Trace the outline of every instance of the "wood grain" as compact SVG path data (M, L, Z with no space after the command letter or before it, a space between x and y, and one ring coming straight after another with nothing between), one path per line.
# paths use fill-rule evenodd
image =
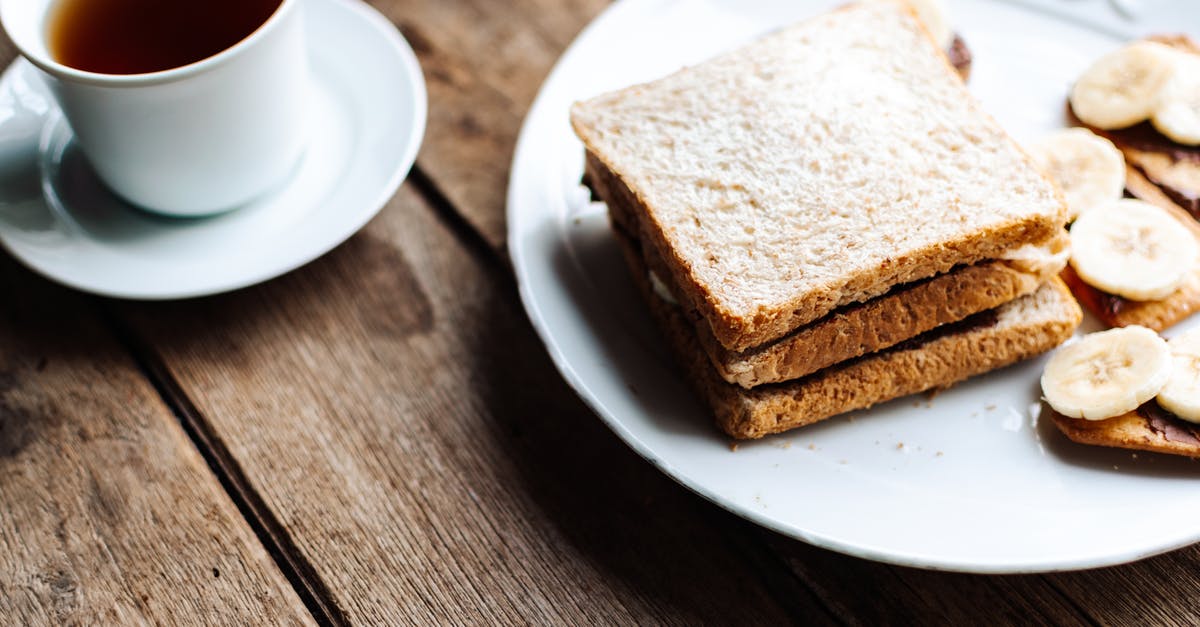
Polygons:
M372 0L373 4L396 22L414 48L425 72L431 105L426 137L417 163L439 189L496 250L504 249L504 190L520 124L547 73L577 32L608 4L607 0L514 0L506 3L487 0L460 0L452 3L436 0Z
M989 625L1089 625L1089 619L1053 586L1037 575L994 577L929 571L883 565L847 557L772 535L767 540L800 578L807 583L844 623L854 625L976 625L984 615ZM869 591L869 598L863 598L864 591Z
M1128 565L1082 572L1047 575L1048 579L1076 601L1097 624L1112 625L1149 625L1180 626L1200 624L1200 605L1197 601L1197 592L1200 588L1200 545Z
M639 622L778 622L790 615L820 624L829 620L823 609L799 587L788 591L785 608L769 595L761 577L783 575L750 568L719 528L706 523L718 512L672 483L618 442L563 385L518 309L510 278L479 265L434 218L430 209L406 189L366 230L323 259L276 282L224 296L187 303L127 306L131 322L156 350L284 527L350 622L442 621L522 623Z
M36 279L4 255L0 264L0 336L0 540L0 623L9 625L246 623L303 624L311 623L307 611L225 494L175 420L134 364L98 322L92 302Z

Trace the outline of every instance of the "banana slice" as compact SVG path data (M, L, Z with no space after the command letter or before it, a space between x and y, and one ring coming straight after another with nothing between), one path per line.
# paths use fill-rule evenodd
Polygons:
M897 0L910 7L942 50L948 50L953 41L954 35L946 16L944 0Z
M943 0L905 0L914 10L919 18L942 50L946 50L951 46L954 36L948 20Z
M1063 191L1069 210L1069 220L1073 220L1091 208L1122 198L1125 185L1125 163L1123 155L1110 141L1082 128L1072 128L1049 134L1030 146L1031 155Z
M1041 379L1042 395L1055 411L1067 417L1100 420L1127 413L1153 398L1162 390L1171 374L1172 362L1167 343L1151 329L1135 325L1091 334L1058 350L1048 362Z
M1191 232L1163 209L1138 200L1123 199L1099 206L1084 213L1073 224L1069 233L1072 248L1070 264L1084 281L1100 290L1135 301L1160 300L1172 294L1195 268L1200 248Z
M1142 41L1134 43L1103 56L1082 75L1072 88L1069 99L1074 114L1086 124L1103 129L1118 129L1128 127L1149 118L1155 111L1161 91L1171 77L1178 57L1172 49L1160 43Z
M1152 124L1162 134L1179 143L1187 145L1200 145L1200 56L1188 53L1177 53L1176 58L1178 59L1174 73L1161 92L1159 101L1151 119Z
M1157 400L1161 406L1181 418L1191 422L1200 423L1200 330L1194 330L1173 338L1167 342L1172 358L1172 370L1166 386L1158 393Z

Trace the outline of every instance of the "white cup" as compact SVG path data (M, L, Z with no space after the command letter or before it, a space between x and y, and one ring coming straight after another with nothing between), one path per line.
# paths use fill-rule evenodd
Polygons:
M236 208L278 186L290 175L305 147L308 77L300 0L287 0L250 36L214 56L174 69L142 74L120 75L81 71L56 62L49 52L47 42L47 15L54 0L0 0L0 22L21 53L42 71L76 137L79 146L102 180L131 203L156 212L177 216L198 216Z

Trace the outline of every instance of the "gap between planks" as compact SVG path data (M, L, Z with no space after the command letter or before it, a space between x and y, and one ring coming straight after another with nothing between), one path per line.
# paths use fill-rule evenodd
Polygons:
M113 310L110 302L102 300L99 309L120 345L126 349L161 399L177 419L223 489L318 624L340 626L349 624L327 587L259 495L249 484L240 466L217 436L212 431L202 414L183 390L160 358Z

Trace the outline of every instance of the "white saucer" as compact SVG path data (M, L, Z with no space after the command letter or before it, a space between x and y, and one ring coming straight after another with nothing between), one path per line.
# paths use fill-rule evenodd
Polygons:
M164 218L133 208L103 187L72 142L72 134L36 70L21 58L0 77L0 243L27 266L55 281L96 294L137 299L168 299L207 295L251 285L280 275L322 255L359 230L395 192L414 161L424 131L427 103L423 77L412 50L389 21L358 0L304 0L312 76L311 142L292 179L266 197L231 212L207 218Z
M722 507L788 536L852 555L911 566L988 573L1007 573L1087 568L1125 562L1200 541L1200 464L1177 458L1076 445L1065 440L1042 414L1038 383L1044 357L979 377L929 399L916 396L732 448L680 375L629 278L603 209L580 186L584 150L571 131L567 113L572 102L600 92L659 76L784 25L839 5L845 0L621 0L590 24L569 48L543 86L523 126L513 163L508 193L508 241L526 310L564 378L620 437L662 471ZM1184 31L1200 37L1200 3L1142 0L1122 14L1107 0L1055 2L956 0L948 3L956 27L976 55L969 86L988 112L1022 141L1063 125L1064 94L1090 61L1132 37L1146 33ZM1198 315L1167 334L1200 327Z

